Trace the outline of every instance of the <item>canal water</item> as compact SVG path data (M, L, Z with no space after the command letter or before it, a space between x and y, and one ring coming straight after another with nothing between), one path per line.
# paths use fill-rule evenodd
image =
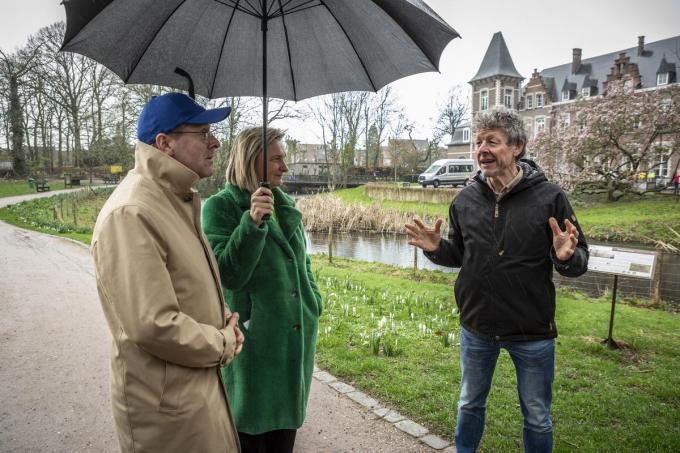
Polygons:
M406 235L367 233L335 233L333 237L333 255L336 256L390 264L403 267L413 267L414 247L407 244ZM674 254L657 251L657 280L644 280L620 276L618 286L619 295L626 297L653 298L657 293L662 300L680 304L680 254ZM555 272L554 282L559 286L569 286L593 295L600 295L612 289L613 275L591 272L587 272L582 276L575 279L561 277ZM307 232L308 248L309 254L328 254L328 233ZM418 250L418 269L434 269L448 272L458 270L434 265ZM617 244L609 243L605 245L648 250L653 248L643 245Z

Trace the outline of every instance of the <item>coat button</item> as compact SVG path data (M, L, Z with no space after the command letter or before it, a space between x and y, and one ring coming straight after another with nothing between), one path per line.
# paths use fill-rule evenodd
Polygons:
M297 291L292 291L291 294L292 297L295 298L299 295L298 294Z
M293 326L293 328L295 331L299 331L301 328L302 327L298 324L297 324Z
M293 261L293 259L289 257L288 260L289 263L292 263Z

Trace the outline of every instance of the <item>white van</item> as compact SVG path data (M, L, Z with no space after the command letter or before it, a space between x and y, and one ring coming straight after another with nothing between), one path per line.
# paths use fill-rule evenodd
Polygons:
M472 174L475 168L474 160L470 159L442 159L436 161L423 173L418 176L418 183L424 187L431 184L435 189L441 185L466 185Z

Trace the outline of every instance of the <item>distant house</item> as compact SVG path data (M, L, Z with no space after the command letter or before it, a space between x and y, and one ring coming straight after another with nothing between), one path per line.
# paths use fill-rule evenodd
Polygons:
M447 145L445 156L441 157L452 158L471 158L472 154L471 139L471 126L469 122L464 122L454 132L451 143Z
M386 167L390 167L394 166L395 156L399 166L402 165L403 161L406 156L416 157L419 156L423 158L426 157L429 145L429 140L425 139L388 139L388 145L381 147L382 153L382 166Z

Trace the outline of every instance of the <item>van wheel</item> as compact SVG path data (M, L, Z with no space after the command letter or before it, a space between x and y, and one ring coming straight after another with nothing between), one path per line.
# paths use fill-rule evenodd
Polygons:
M433 186L434 188L438 188L440 184L439 180L434 180L433 182Z

